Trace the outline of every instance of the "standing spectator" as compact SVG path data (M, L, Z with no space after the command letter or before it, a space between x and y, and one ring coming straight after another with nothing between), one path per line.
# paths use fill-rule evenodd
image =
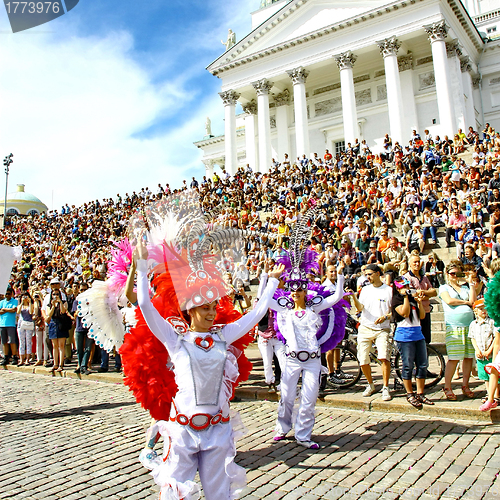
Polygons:
M1 364L5 367L9 362L9 349L12 356L12 365L18 365L18 341L16 327L16 317L18 302L13 296L12 289L8 288L5 294L5 298L0 303L0 329L1 339L3 346L4 358Z
M402 276L407 279L412 288L422 292L419 305L421 304L425 312L424 318L420 318L421 330L426 343L431 343L431 313L430 298L437 296L437 290L432 285L428 277L424 275L422 268L422 263L420 257L416 255L412 255L409 259L409 271Z
M45 332L45 322L42 315L42 299L39 291L35 291L33 294L34 314L33 314L35 326L36 344L36 354L37 360L34 366L40 366L48 360L48 347L46 343Z
M78 366L74 371L78 374L87 375L91 373L88 367L88 363L93 342L94 343L93 339L88 337L88 330L84 325L81 318L78 314L78 297L74 300L71 312L72 312L75 323L75 338L77 349L77 354ZM88 287L85 282L80 285L80 294L86 291Z
M492 319L488 317L485 307L484 299L475 300L474 307L475 320L470 324L469 331L469 337L474 347L475 353L478 376L479 379L485 382L487 394L489 389L489 375L485 370L485 366L493 361L493 351L496 328ZM496 396L500 396L500 386L497 386L496 392ZM483 404L487 401L483 399Z
M424 396L424 390L428 364L426 344L420 322L425 316L425 311L422 303L425 297L424 291L418 291L413 299L410 293L412 287L409 280L404 277L394 282L395 288L392 300L392 312L397 326L394 337L401 355L402 363L402 378L407 393L406 398L411 405L417 408L421 408L423 403L433 405L434 403ZM415 367L417 393L413 393L413 371Z
M51 369L52 372L62 372L64 363L64 353L66 340L69 336L69 331L71 320L67 315L67 303L62 298L62 294L61 290L53 290L49 295L49 303L45 310L45 321L48 325L49 329L49 338L52 342L53 350L54 363Z
M17 312L20 317L18 327L19 347L20 361L19 366L28 365L30 364L30 357L32 350L32 338L35 332L35 327L33 318L34 312L33 302L28 292L23 292L20 303L17 308Z
M474 353L474 348L468 336L470 325L474 318L472 307L476 299L476 291L471 278L468 287L465 283L465 275L462 263L457 260L452 260L446 267L446 277L448 284L442 285L439 289L439 295L442 300L444 311L446 327L446 346L448 357L445 373L445 385L443 390L447 399L453 401L457 399L451 388L452 377L459 361L463 359L463 378L462 393L469 398L473 398L474 394L469 387L469 381Z
M374 341L377 348L377 355L382 364L382 374L383 378L382 399L386 401L392 400L389 389L389 380L391 368L390 364L391 350L389 340L392 297L393 293L391 287L382 282L381 277L382 272L379 266L375 264L366 265L365 272L370 284L362 288L358 299L354 293L351 296L357 310L361 312L360 325L358 332L358 357L363 373L368 381L368 385L363 393L363 397L369 397L376 392L371 371L369 353Z

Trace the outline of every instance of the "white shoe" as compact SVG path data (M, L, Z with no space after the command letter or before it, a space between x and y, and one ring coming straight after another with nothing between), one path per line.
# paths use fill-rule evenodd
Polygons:
M364 391L362 395L364 397L368 397L374 394L376 391L374 384L368 384Z
M319 444L318 444L313 441L304 441L296 440L297 444L306 448L316 450L320 448Z
M382 399L385 401L389 401L393 398L392 397L390 394L389 387L386 386L382 388Z
M161 458L157 455L156 451L146 448L145 448L140 452L139 460L146 469L152 470L161 464Z

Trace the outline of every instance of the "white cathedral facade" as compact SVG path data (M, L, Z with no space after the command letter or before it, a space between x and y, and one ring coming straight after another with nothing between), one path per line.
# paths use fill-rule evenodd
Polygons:
M350 142L365 140L373 151L380 150L385 133L389 133L393 141L406 145L414 129L452 138L460 127L466 132L469 126L481 130L487 122L500 131L500 3L496 0L466 0L466 6L459 0L333 0L262 0L260 9L252 14L252 31L206 68L222 82L220 97L225 110L224 136L207 136L194 144L203 151L203 161L210 176L216 165L233 174L239 167L249 164L253 170L268 172L273 157L282 161L286 152L292 161L304 154L309 158L316 151L320 157L327 148L334 154ZM236 115L237 102L244 112Z

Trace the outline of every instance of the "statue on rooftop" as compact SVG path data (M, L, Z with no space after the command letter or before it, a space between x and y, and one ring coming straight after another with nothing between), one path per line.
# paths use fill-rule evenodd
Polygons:
M236 44L236 35L230 28L228 31L228 36L226 41L225 43L222 39L221 42L222 44L226 46L226 51Z

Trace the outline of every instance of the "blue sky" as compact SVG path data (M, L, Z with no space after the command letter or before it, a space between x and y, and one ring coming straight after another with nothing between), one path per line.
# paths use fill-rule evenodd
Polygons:
M205 70L206 66L225 51L220 39L226 39L228 27L236 31L238 41L251 30L251 12L259 7L260 0L152 0L139 2L128 0L80 0L79 4L67 14L51 22L24 32L12 34L5 10L0 6L0 64L2 68L0 83L0 158L14 152L8 191L13 192L17 183L24 183L27 191L37 196L51 208L59 209L63 203L77 204L147 187L155 188L159 182L180 185L182 179L203 175L201 154L192 142L203 138L206 115L211 117L213 133L223 133L223 106L218 94L221 82Z

